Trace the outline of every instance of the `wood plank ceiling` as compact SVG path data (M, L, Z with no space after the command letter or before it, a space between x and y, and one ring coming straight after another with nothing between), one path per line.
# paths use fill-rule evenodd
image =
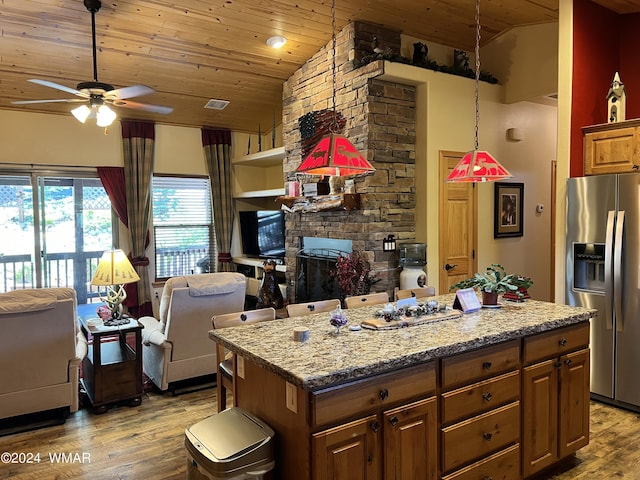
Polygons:
M157 93L133 99L138 102L171 106L175 109L170 115L156 115L132 109L117 108L119 116L125 118L152 119L160 123L192 126L211 125L252 132L268 130L282 111L282 82L331 40L331 0L105 0L96 17L98 79L117 87L141 84L154 88ZM12 105L15 100L58 99L75 98L70 94L26 81L32 78L47 80L73 88L80 82L93 80L91 37L91 16L81 0L0 0L0 108L64 114L77 105L61 102L30 105ZM473 50L475 2L470 0L336 0L336 29L341 29L348 21L364 21L399 30L408 35L437 43L468 50ZM513 26L558 20L558 0L501 0L484 2L481 6L482 38L484 42ZM597 3L615 4L622 13L640 10L640 0L603 0ZM272 35L284 35L289 41L280 51L268 47L265 42ZM205 109L204 105L212 98L230 101L229 107L221 111Z

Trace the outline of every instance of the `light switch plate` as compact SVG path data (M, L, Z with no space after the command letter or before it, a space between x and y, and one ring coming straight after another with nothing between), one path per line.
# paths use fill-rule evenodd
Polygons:
M293 412L297 414L297 391L295 385L288 382L286 382L286 407Z

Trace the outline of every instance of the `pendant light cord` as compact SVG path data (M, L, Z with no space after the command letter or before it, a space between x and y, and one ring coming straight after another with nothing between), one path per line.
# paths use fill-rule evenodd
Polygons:
M336 108L336 62L336 21L335 4L335 0L332 0L331 12L332 18L332 105L333 111L331 127L330 133L336 133L338 129L337 121Z
M480 22L480 0L476 0L476 11L475 15L476 27L475 60L475 137L474 150L477 151L479 147L479 136L478 132L479 126L479 89L480 67L480 40L481 38L480 33L481 29Z

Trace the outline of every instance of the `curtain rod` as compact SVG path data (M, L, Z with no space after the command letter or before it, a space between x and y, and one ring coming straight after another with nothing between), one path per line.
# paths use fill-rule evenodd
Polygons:
M19 171L25 171L30 173L37 172L46 172L46 171L63 172L89 173L96 174L97 172L97 167L76 166L70 165L40 164L25 164L14 162L0 162L0 171L4 170Z

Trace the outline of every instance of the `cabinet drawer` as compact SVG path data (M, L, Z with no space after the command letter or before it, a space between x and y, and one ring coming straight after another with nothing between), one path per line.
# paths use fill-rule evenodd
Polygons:
M515 340L506 343L469 352L446 358L442 360L442 388L446 390L461 385L466 385L509 371L517 369L520 363L519 359L520 355L519 341Z
M511 444L518 443L520 435L520 402L516 402L499 408L465 421L443 429L442 434L443 439L442 464L443 471L448 472L465 464L503 448Z
M528 337L524 339L524 360L527 364L541 360L562 355L569 352L584 348L589 345L589 331L590 325L588 321L580 324Z
M520 395L520 371L514 371L506 374L446 393L442 395L442 423L447 424L487 411L491 409L519 399Z
M380 409L381 407L394 406L411 399L428 396L435 392L436 384L435 365L433 361L428 363L414 366L334 387L313 392L311 398L312 422L314 426L325 425L360 414Z
M442 480L485 480L490 478L504 480L518 480L520 477L520 449L518 444L516 444L454 473L443 477Z

